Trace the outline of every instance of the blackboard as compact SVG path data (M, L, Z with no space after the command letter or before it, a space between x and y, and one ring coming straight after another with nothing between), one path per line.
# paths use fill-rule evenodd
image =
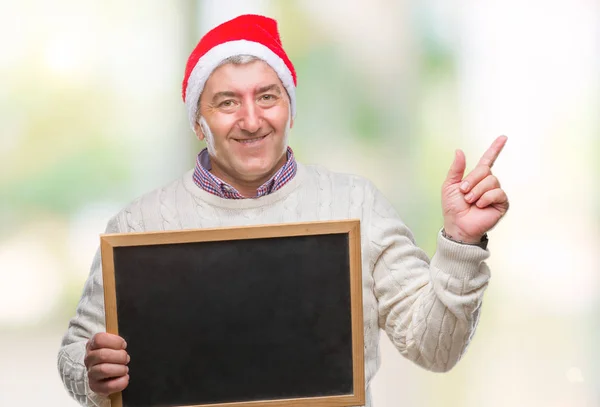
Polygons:
M355 406L364 404L364 367L359 220L351 220L245 227L101 235L101 241L107 332L121 335L128 343L130 383L125 390L111 397L113 406L139 407L204 406L255 406L257 402L266 406Z

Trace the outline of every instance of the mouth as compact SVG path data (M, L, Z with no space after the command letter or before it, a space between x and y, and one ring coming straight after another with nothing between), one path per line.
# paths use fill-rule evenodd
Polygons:
M272 133L269 133L263 136L250 138L240 139L233 139L237 142L244 145L252 145L258 143L267 137L267 136Z

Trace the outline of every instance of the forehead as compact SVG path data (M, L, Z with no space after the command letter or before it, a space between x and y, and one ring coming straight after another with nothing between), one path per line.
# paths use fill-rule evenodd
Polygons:
M205 85L205 93L209 94L226 90L243 91L253 90L257 88L275 83L283 87L282 83L274 70L265 62L261 60L257 60L243 64L228 63L219 67L212 72Z

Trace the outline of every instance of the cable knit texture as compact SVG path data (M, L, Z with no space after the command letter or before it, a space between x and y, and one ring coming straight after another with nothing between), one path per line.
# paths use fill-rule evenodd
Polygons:
M416 246L411 232L399 217L393 207L369 181L357 176L334 173L323 168L299 164L296 176L280 190L257 199L227 200L203 191L194 184L191 170L172 183L147 194L134 201L109 221L106 233L117 233L173 230L325 220L361 219L361 224L365 357L365 373L367 392L367 407L372 406L369 385L379 367L379 328L384 329L393 344L403 356L429 370L443 372L452 368L464 353L475 331L484 292L490 276L485 260L490 253L480 247L452 242L438 233L436 253L431 260ZM101 261L99 251L93 261L76 314L70 323L58 355L58 368L66 389L82 406L109 406L108 399L95 394L89 388L83 363L86 341L96 333L105 331Z

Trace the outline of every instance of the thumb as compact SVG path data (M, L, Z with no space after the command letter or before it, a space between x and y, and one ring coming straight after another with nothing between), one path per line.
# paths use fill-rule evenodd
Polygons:
M454 160L449 170L446 178L445 183L450 184L454 184L460 182L463 178L466 166L466 161L464 153L461 149L456 150Z

